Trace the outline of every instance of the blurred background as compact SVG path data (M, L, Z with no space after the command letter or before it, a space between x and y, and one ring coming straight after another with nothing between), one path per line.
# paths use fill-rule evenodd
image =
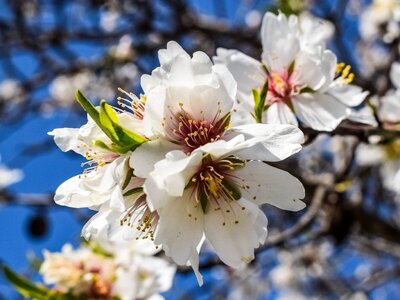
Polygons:
M375 103L394 88L389 78L391 65L399 59L399 1L335 0L315 1L285 0L278 1L255 0L93 0L89 1L39 0L0 0L0 260L18 272L35 280L41 279L35 274L35 265L42 256L42 250L59 251L66 242L79 245L80 229L93 212L57 206L52 201L54 190L65 180L82 172L80 155L60 152L47 132L59 127L78 127L85 123L86 115L73 98L77 87L93 101L105 99L113 103L117 96L117 87L140 94L140 76L153 70L158 65L157 52L171 40L177 41L190 53L201 50L212 56L218 47L238 49L256 58L260 58L261 50L259 31L263 14L268 11L319 17L331 30L328 47L336 53L339 61L351 65L356 77L354 82L370 92L370 104ZM169 299L400 299L400 197L395 188L387 188L381 164L362 164L358 159L361 147L368 148L364 142L370 142L369 131L342 126L330 135L311 132L309 143L301 153L279 165L300 178L306 187L308 208L303 212L291 213L265 206L269 222L269 237L266 245L258 250L256 260L244 271L234 271L222 265L206 246L201 259L201 270L205 278L204 286L199 288L192 272L183 268L178 270L172 289L163 295ZM20 299L4 278L0 276L0 299ZM392 150L398 157L400 152L398 143ZM390 145L394 138L385 137Z

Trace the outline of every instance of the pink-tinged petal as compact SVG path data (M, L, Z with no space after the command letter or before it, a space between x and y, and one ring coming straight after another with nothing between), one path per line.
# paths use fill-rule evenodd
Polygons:
M191 259L195 264L193 257L197 252L197 247L202 239L203 235L203 215L200 206L196 207L191 199L191 191L187 191L182 197L176 198L163 208L159 210L159 214L160 218L155 237L155 244L162 246L166 254L172 258L178 265L184 265Z
M293 211L297 211L302 209L305 207L305 203L301 201L305 196L305 191L303 185L297 178L286 172L258 161L247 162L245 167L235 171L235 176L243 179L243 180L242 197L259 205L267 203L275 206L281 209Z
M254 204L246 200L242 199L231 203L221 202L218 208L212 206L208 212L204 215L204 225L206 237L214 249L221 260L226 264L235 268L239 268L244 266L254 259L254 249L264 242L267 235L267 227L268 223L267 219L261 210Z
M345 105L328 95L317 93L311 94L305 93L307 94L302 94L295 97L292 102L294 107L295 113L302 123L316 130L323 131L333 131L341 122L344 119L350 114L350 109Z

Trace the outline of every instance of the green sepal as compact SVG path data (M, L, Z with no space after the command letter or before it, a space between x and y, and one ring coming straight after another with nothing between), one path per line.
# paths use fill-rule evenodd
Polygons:
M309 87L305 87L301 89L300 91L301 95L303 93L315 93L315 89L314 91L313 89Z
M231 196L232 196L233 200L237 200L236 201L241 199L241 194L240 190L236 185L232 184L227 180L223 180L222 184L223 184L225 188L229 191Z
M100 119L99 112L95 106L77 89L76 92L76 99L78 102L82 107L96 123L98 125L101 127L100 124Z
M127 148L130 150L133 150L141 144L147 140L142 136L128 130L124 128L118 124L118 118L116 113L110 105L109 105L103 100L100 104L100 119L101 123L105 126L110 133L110 139L122 149Z
M93 145L102 149L110 151L113 151L113 149L111 148L102 141L100 140L94 140L93 143Z
M199 199L203 213L206 214L208 212L209 204L209 199L205 193L204 192L200 192L200 199Z
M143 192L143 188L141 187L137 187L139 188L134 188L130 190L129 190L122 195L124 196L130 196L137 193L142 192Z
M76 94L77 100L83 108L114 144L110 149L104 142L98 141L93 142L100 147L107 150L120 153L125 153L136 148L147 140L143 137L124 128L118 124L118 118L116 113L112 107L107 104L105 100L101 101L99 110L77 89Z
M30 299L41 300L49 300L68 299L62 294L56 293L42 286L35 285L30 281L14 272L9 268L7 266L3 266L3 271L5 276L8 280L21 295Z
M265 104L268 91L268 80L266 80L260 92L256 89L253 89L252 91L254 102L254 111L252 115L255 119L257 123L262 123L262 115L265 110Z
M214 126L217 130L218 131L222 130L226 130L228 128L230 124L230 120L231 118L230 113L228 113L222 117Z
M122 190L123 190L127 187L130 182L132 177L134 177L133 170L134 169L129 169L129 171L128 171L122 186Z

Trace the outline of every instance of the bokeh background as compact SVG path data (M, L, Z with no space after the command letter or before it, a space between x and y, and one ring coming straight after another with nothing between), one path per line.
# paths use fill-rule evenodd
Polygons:
M140 76L157 67L157 51L171 40L178 41L190 53L201 50L212 56L218 47L236 48L256 58L262 53L259 30L263 14L268 10L299 14L308 12L327 21L332 28L332 35L328 45L336 54L339 60L351 65L356 75L356 83L374 95L383 95L392 87L388 77L391 64L399 59L399 37L386 37L384 24L375 39L366 38L362 33L365 23L361 17L371 4L368 0L282 1L250 0L80 0L0 0L0 168L19 169L19 181L12 185L0 184L0 260L18 272L35 280L41 279L35 274L35 266L42 255L42 250L59 251L66 242L79 245L80 229L93 212L56 206L52 199L55 188L66 179L82 172L80 156L59 151L47 133L56 127L80 127L87 117L74 99L75 88L79 88L93 101L105 99L113 103L117 96L117 87L140 94ZM356 149L361 141L367 141L367 132L356 130L338 130L331 135L314 134L312 142L297 156L283 163L282 167L301 178L306 187L308 210L297 213L288 213L269 207L264 208L269 220L270 238L247 270L235 272L223 266L207 247L201 259L201 270L205 277L205 285L199 289L192 273L186 269L178 270L172 289L163 295L169 299L400 299L400 239L399 196L383 188L379 167L359 167L355 160ZM20 299L4 278L0 275L0 299ZM0 171L0 183L7 176Z

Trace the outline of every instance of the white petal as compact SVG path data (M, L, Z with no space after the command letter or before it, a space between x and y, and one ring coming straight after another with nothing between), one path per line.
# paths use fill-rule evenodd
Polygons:
M334 85L326 91L326 93L334 97L341 102L346 105L352 107L360 105L365 99L368 95L369 93L370 92L366 91L363 92L361 88L357 86L351 84L348 84L344 85Z
M155 140L144 143L140 146L132 153L129 161L130 167L134 169L134 175L143 178L147 178L154 167L155 163L165 158L166 153L172 150L177 149L176 145L171 143L164 139L160 138Z
M164 189L160 188L157 182L154 178L150 176L150 177L146 179L143 188L144 191L147 196L146 199L149 209L152 211L158 210L160 208L166 206L172 201L176 198L172 196L171 196L166 193Z
M396 93L387 95L381 98L381 106L380 106L378 111L379 119L384 122L391 122L395 123L400 122L400 93L398 92Z
M177 57L177 56L182 55L188 58L190 58L190 57L177 42L173 41L171 41L167 43L167 45L166 49L162 49L158 51L158 56L160 63L160 65L164 68L168 68L173 60Z
M333 131L340 123L344 119L350 114L350 109L340 102L330 96L318 93L310 94L307 93L296 96L292 101L296 115L304 124L316 130L325 131Z
M290 124L298 127L298 123L296 117L289 107L285 103L281 102L276 102L269 106L268 108L264 114L265 116L265 123L272 124Z
M379 125L378 124L375 118L373 111L371 107L367 105L365 105L365 106L358 110L352 109L351 113L348 119L354 122L356 122L373 126L373 127L377 127Z
M175 150L174 151L168 152L165 158L155 164L154 169L150 174L150 176L155 182L157 186L171 196L182 196L185 188L190 179L196 172L201 164L202 154L198 152L194 153L194 151L189 157L181 151Z
M189 260L193 260L193 254L197 252L196 248L201 240L203 235L203 214L200 207L195 208L192 201L190 199L191 191L187 191L182 197L176 198L163 208L159 210L159 214L160 218L155 238L155 243L159 245L161 244L166 254L172 258L176 263L182 265L186 264Z
M244 135L240 134L239 135L233 136L227 140L218 140L200 147L191 153L206 153L210 154L213 160L226 156L230 153L241 150L247 146Z
M60 185L57 189L55 193L54 199L57 204L77 208L90 207L102 204L109 199L109 195L98 194L81 186L84 180L83 175L78 175L69 179Z
M50 132L48 132L49 135L54 136L54 140L57 146L64 152L77 149L77 146L81 143L78 139L79 128L57 128Z
M390 72L390 78L393 84L399 89L400 87L400 63L395 63L397 62L393 63Z
M223 202L219 204L221 209L217 210L211 208L204 217L204 225L206 237L215 250L218 255L223 262L231 267L238 268L242 267L254 259L254 249L264 242L267 235L267 227L268 223L266 218L262 211L255 205L248 201L241 199L230 204Z
M228 137L238 134L245 135L247 147L242 150L235 153L238 156L245 159L271 161L280 161L301 150L301 145L304 141L304 134L296 127L291 125L275 124L250 124L235 127L229 130Z
M321 67L321 62L313 57L309 53L303 52L299 52L296 57L294 73L296 74L296 80L299 85L304 85L314 90L318 89L327 81L326 75L331 75L324 73L325 69Z
M229 50L222 48L217 48L217 56L213 57L214 62L217 64L225 64L237 82L238 86L238 91L251 95L252 90L263 86L267 76L260 62L241 52L237 50Z
M275 71L285 71L295 59L296 54L299 52L300 48L299 42L293 29L289 26L286 18L282 15L277 16L269 12L264 15L261 31L261 36L263 49L262 58L267 67Z
M166 96L166 92L165 87L159 85L151 90L147 95L146 102L146 109L145 114L143 120L143 131L146 136L151 136L154 134L163 133L164 131L163 122L164 124L164 116L166 116L165 106Z
M248 186L246 189L242 189L242 197L251 201L259 205L266 203L268 203L282 209L293 211L297 211L302 209L305 207L305 203L299 200L304 198L305 192L303 185L297 178L286 172L258 161L247 162L245 167L240 169L235 170L234 174L244 180L243 185Z

